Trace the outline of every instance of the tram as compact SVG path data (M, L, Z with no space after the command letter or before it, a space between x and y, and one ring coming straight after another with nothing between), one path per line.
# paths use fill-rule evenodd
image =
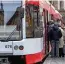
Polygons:
M48 22L50 17L51 15L52 17L51 13L49 17L48 9L47 11L45 8L40 8L39 3L39 1L27 1L23 0L20 2L21 4L20 6L16 8L16 10L12 16L6 23L4 22L6 19L4 21L0 22L0 55L1 63L5 63L8 64L6 63L15 64L20 64L18 63L28 64L32 64L36 63L37 64L37 63L42 64L43 61L41 60L44 60L47 56L51 50L51 47L48 41L47 40L47 22ZM6 17L3 10L2 10L3 11L2 13L4 16L5 19ZM12 6L12 3L9 5ZM8 16L7 17L8 19ZM18 62L19 60L19 63Z

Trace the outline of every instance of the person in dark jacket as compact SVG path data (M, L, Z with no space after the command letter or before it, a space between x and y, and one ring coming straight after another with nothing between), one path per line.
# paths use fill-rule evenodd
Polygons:
M48 30L47 35L52 28L53 28L54 24L53 20L50 20L47 24L47 25ZM49 38L48 34L47 36L47 40L50 41Z
M57 24L54 24L53 29L52 29L48 32L48 36L51 43L52 50L51 51L51 56L54 57L59 57L59 40L62 36L61 30L59 28Z

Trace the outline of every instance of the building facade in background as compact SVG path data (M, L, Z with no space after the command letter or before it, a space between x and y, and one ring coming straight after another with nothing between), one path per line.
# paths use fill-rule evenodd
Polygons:
M56 10L58 10L60 14L61 14L64 21L65 21L65 0L51 0L50 3L54 6Z

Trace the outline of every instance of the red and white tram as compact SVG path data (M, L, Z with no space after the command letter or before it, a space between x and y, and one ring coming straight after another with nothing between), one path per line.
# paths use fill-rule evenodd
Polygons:
M53 15L54 20L55 19L57 19L61 18L60 14L54 11L56 10L51 6L51 8L48 2L44 1L42 3L42 0L38 1L40 0L36 1L26 0L27 1L23 0L22 1L21 6L17 8L15 13L14 14L8 22L1 25L0 26L0 56L3 58L0 58L2 60L3 60L4 63L6 59L7 61L7 57L8 59L10 64L18 64L17 62L18 60L21 64L23 61L23 64L32 64L40 62L39 64L43 62L42 61L49 53L51 49L49 42L47 40L47 24L48 20L51 20L51 17L49 17ZM56 13L57 14L59 16L55 17ZM49 6L50 8L50 10L48 8ZM52 14L51 11L50 12L51 9L52 10Z

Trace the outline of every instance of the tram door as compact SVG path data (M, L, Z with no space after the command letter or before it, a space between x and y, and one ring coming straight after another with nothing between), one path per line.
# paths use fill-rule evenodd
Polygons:
M48 29L47 22L48 24L48 11L44 9L43 8L44 20L44 24L45 36L44 35L45 39L44 37L45 45L45 53L46 55L49 51L49 43L47 35Z

